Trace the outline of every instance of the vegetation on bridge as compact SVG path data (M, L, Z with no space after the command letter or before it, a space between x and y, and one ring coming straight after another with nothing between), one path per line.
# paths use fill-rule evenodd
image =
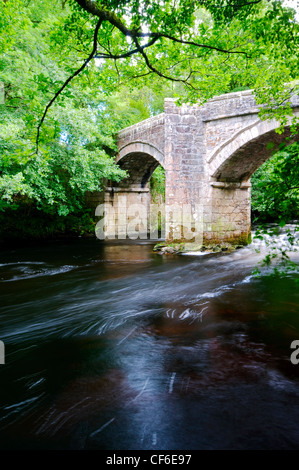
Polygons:
M3 85L3 93L0 97L0 206L1 236L42 236L54 233L82 233L93 229L92 215L85 204L85 191L101 190L105 179L120 181L126 174L112 162L116 149L114 137L118 130L162 111L164 97L176 97L183 101L203 102L215 95L248 88L254 88L259 103L263 104L262 118L277 116L283 125L290 110L288 100L290 92L296 92L299 59L298 36L299 25L295 20L295 11L274 0L166 0L162 2L151 0L105 0L93 2L88 0L0 0L0 80ZM253 208L255 216L267 220L283 215L298 217L298 144L278 154L254 175ZM159 171L152 185L157 194L163 186L163 174Z

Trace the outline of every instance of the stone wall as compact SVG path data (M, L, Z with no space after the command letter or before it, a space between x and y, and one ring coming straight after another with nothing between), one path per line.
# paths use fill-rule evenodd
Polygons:
M251 90L219 96L209 101L204 105L189 105L177 106L174 99L165 99L165 112L119 132L118 141L119 152L116 162L130 172L130 177L120 184L107 187L105 201L114 204L116 213L121 214L121 196L126 194L127 203L141 202L148 207L150 202L148 179L158 164L162 164L166 173L166 187L165 202L167 207L190 205L193 217L201 221L201 230L204 243L230 241L238 244L245 243L250 234L250 175L277 149L279 144L289 133L287 128L285 135L275 133L275 128L279 125L274 121L259 121L258 108ZM299 97L292 97L292 106L299 116ZM120 233L123 227L120 215L118 220ZM178 220L171 220L176 224L182 223L178 216ZM270 140L273 144L271 149L268 145ZM167 238L171 240L172 235L168 233Z
M119 132L118 137L118 143L119 153L116 160L117 164L126 155L137 152L148 154L148 153L158 160L160 164L163 164L165 141L164 113L158 115L143 121L142 122L129 127ZM149 146L145 145L149 143Z
M97 216L102 216L105 210L105 226L103 230L105 233L105 237L112 239L126 239L129 235L129 238L133 239L135 230L138 235L136 238L146 239L148 234L148 216L150 208L150 193L148 188L144 189L135 189L131 188L127 190L122 188L117 188L115 189L106 190L104 197L104 208L97 211ZM140 207L144 207L144 211L140 211ZM101 238L98 233L98 238Z

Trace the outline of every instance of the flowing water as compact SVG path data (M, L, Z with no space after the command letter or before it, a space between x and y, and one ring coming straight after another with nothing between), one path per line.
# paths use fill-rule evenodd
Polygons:
M103 449L107 450L244 449L299 449L299 364L293 364L290 358L292 341L299 340L299 290L295 280L298 275L290 273L284 278L265 276L257 279L250 274L262 256L254 251L254 245L228 254L175 255L161 256L152 251L153 241L104 242L94 239L77 239L3 248L0 254L1 323L0 338L5 345L5 364L0 364L0 449ZM298 254L293 259L299 263Z

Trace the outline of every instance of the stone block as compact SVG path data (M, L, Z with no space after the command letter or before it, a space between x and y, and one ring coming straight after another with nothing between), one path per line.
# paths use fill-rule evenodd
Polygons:
M253 171L268 158L266 140L278 124L274 122L260 122L258 116L258 110L253 93L249 91L226 94L208 101L204 106L194 105L177 106L174 99L165 99L165 112L121 131L118 136L119 154L120 162L123 158L140 152L133 171L127 179L117 186L131 192L127 201L148 204L149 198L137 191L145 173L144 161L150 154L153 160L163 164L166 171L166 203L177 203L201 204L206 225L206 236L211 239L234 239L246 237L250 228L250 185L248 181ZM122 203L115 199L115 194L105 195L104 199L111 202L118 209L123 207ZM298 106L299 98L294 97L292 104ZM273 134L275 143L279 143L279 137ZM97 199L90 196L90 201L93 205ZM128 169L133 160L128 159ZM143 184L148 187L148 180ZM146 167L146 171L150 171L150 167Z

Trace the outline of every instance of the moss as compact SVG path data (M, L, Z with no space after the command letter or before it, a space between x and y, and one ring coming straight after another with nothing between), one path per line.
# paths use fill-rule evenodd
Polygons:
M167 244L165 243L159 243L154 246L153 251L158 251L162 249L160 248L163 248L167 246Z
M154 246L153 251L158 252L161 254L175 254L183 252L185 250L184 245L183 243L159 243Z
M184 244L184 251L203 251L204 249L204 245L202 244L197 244L188 242Z
M228 237L224 237L220 242L218 237L214 237L210 239L204 237L203 243L205 246L210 245L215 245L213 246L219 245L217 244L223 245L227 244L235 246L237 245L241 246L245 246L251 243L251 233L245 232L244 232L240 234L240 235Z

